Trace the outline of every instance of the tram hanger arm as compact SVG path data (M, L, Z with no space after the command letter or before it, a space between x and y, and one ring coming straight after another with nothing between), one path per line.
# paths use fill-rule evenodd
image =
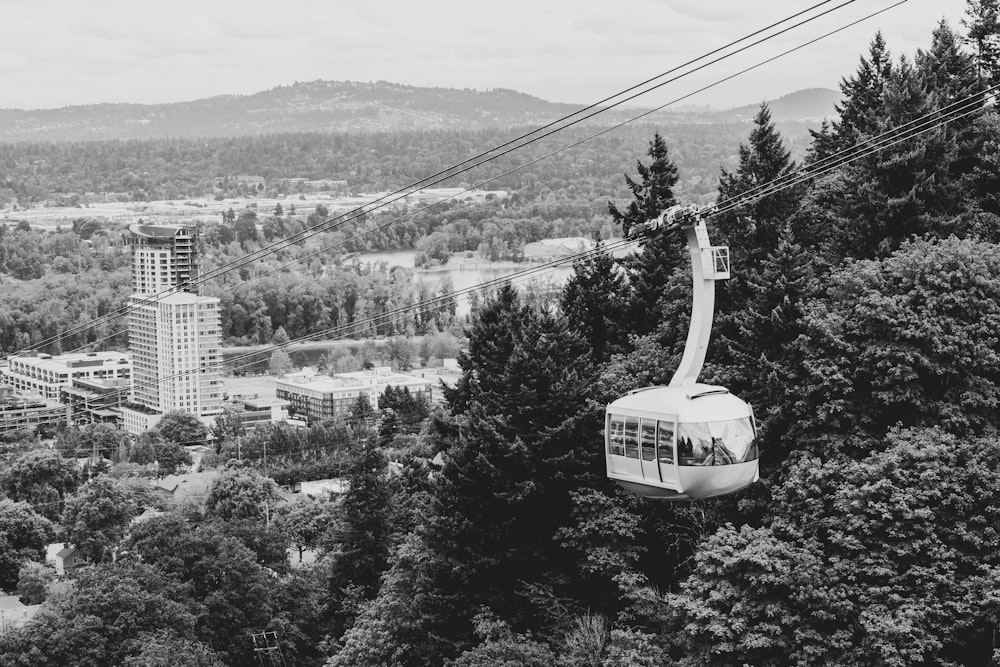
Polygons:
M729 278L730 271L728 246L711 246L704 220L705 210L695 205L679 206L669 208L653 220L635 225L630 231L629 236L642 234L653 236L684 230L691 258L692 276L692 310L688 335L681 361L670 382L670 386L684 386L696 384L704 363L714 317L715 281Z

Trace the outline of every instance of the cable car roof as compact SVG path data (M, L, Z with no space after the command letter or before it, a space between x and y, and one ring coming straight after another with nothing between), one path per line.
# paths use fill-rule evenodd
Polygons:
M712 422L743 418L751 416L751 409L748 404L730 393L724 387L699 383L680 386L659 386L637 390L612 402L607 408L609 412L644 413L651 418L676 417L679 422Z

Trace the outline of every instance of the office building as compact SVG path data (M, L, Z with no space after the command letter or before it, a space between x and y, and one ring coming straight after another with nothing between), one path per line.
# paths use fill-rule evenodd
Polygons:
M71 387L75 380L130 380L132 365L127 355L120 352L93 352L53 355L31 351L7 358L7 367L2 369L5 381L19 392L37 394L44 399L58 401L64 389Z
M290 412L307 418L309 422L347 417L361 395L366 396L372 408L379 408L378 399L387 387L407 388L410 393L431 402L433 381L398 372L393 372L390 367L378 367L369 370L325 376L306 371L287 375L275 380L276 397L289 401Z

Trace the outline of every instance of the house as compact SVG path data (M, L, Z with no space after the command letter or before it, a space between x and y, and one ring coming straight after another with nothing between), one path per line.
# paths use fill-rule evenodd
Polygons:
M333 478L331 479L326 479L296 482L293 488L295 492L315 498L323 498L346 493L349 487L347 480L340 478Z
M163 515L165 513L155 508L151 507L146 509L140 514L132 518L129 523L129 527L133 527L150 519Z
M203 503L207 498L211 485L221 474L217 471L205 471L207 472L188 473L180 475L169 475L161 479L152 482L154 490L170 498L175 502L182 502L189 501L199 503Z
M20 602L17 595L0 595L0 635L11 629L19 627L24 624L41 608L41 604L33 605L26 605Z
M65 576L90 563L77 548L71 546L65 546L54 554L52 561L58 576Z

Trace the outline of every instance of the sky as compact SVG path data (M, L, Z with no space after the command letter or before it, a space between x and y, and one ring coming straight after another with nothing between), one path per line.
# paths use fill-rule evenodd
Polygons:
M478 89L509 88L551 101L582 104L596 102L814 5L821 0L509 0L486 2L463 0L181 0L154 3L129 0L34 0L5 3L0 51L0 108L36 109L109 102L149 104L186 101L223 94L250 94L302 80L383 81L419 86ZM848 29L695 95L693 91L889 6L899 0L855 0L825 16L637 99L634 104L647 107L670 103L725 108L771 100L804 87L836 88L841 78L854 72L876 31L881 30L894 54L912 56L918 48L927 48L935 25L943 18L960 32L966 0L911 0ZM837 7L848 0L835 0L809 14Z

